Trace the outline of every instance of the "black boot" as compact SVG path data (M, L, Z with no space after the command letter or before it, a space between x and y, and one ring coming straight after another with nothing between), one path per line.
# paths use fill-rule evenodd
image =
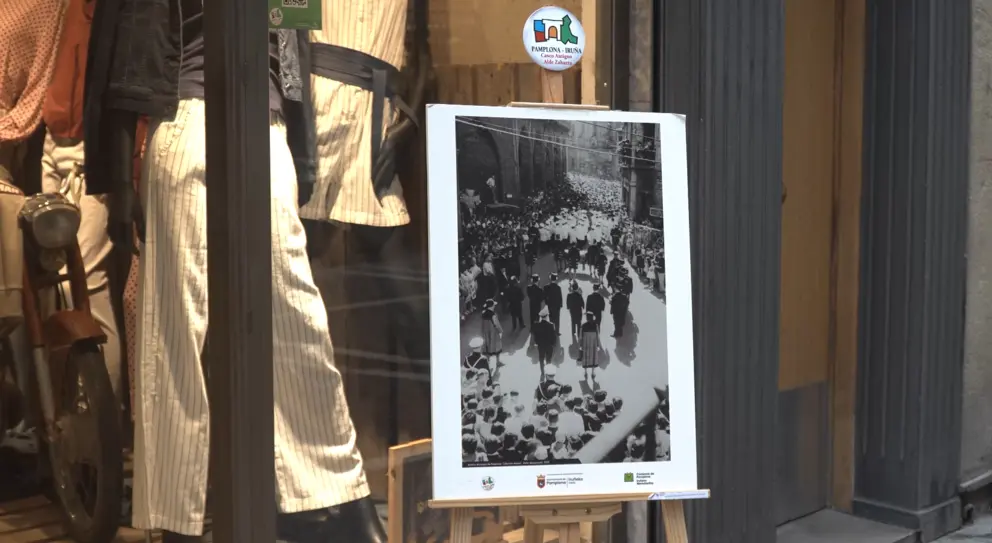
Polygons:
M279 541L286 543L323 543L345 541L352 543L387 543L387 535L372 501L366 497L331 508L288 514L280 514L277 518L277 532Z

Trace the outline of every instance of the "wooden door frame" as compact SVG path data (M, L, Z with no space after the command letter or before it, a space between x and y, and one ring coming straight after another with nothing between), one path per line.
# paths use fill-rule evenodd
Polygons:
M855 446L855 420L857 399L859 290L860 286L860 260L864 73L866 0L838 0L837 5L837 37L835 41L835 56L834 161L830 271L831 285L829 344L830 381L829 429L831 440L830 504L837 509L850 511L854 492Z

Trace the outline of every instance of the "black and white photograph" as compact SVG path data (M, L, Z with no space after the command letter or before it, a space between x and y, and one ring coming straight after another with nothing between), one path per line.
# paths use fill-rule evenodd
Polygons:
M455 118L457 167L462 378L462 459L464 467L490 467L496 465L633 462L668 460L670 453L667 390L661 389L655 413L638 413L633 428L625 411L632 409L629 384L645 372L667 372L664 226L661 171L655 126L636 123L573 121L459 116ZM582 454L593 440L609 442L610 447L597 446L598 455Z
M680 115L558 108L433 105L428 107L428 192L434 500L527 496L536 491L561 495L695 490L696 486L694 369L685 120Z

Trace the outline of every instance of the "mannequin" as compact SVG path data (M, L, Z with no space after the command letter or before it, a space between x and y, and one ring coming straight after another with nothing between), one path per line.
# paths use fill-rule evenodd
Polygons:
M0 5L0 28L5 29L0 36L0 73L3 77L0 81L0 141L8 144L25 140L32 134L41 120L42 108L47 86L54 66L54 52L59 37L64 9L62 1L57 0L1 0ZM10 170L10 162L1 165Z
M149 134L140 187L145 217L145 242L140 252L138 337L136 361L134 527L142 529L163 529L165 542L194 541L203 531L209 444L209 414L200 356L208 323L205 214L202 0L101 0L94 23L87 97L88 122L98 110L97 127L86 131L114 154L107 163L113 174L108 186L89 185L90 191L109 190L121 196L112 200L123 208L135 189L117 165L131 159L124 149L134 126L121 111L150 115ZM384 532L367 497L369 492L340 376L334 362L325 309L310 272L306 254L306 240L298 212L298 193L308 193L315 159L305 146L292 146L308 128L309 90L297 74L286 73L295 62L280 64L279 59L296 54L306 34L281 31L270 35L270 140L273 246L273 320L276 469L279 539L286 541L328 541L385 542ZM117 24L139 3L142 10L164 10L161 17L141 17L142 28ZM147 62L176 68L159 74L132 68L130 78L120 76L127 64ZM116 29L116 42L105 44L108 34L96 32L96 27ZM182 32L168 28L169 19L182 21ZM132 212L116 210L113 218L134 217ZM170 38L158 41L142 39L152 33ZM182 50L161 50L174 44Z
M416 128L431 64L427 35L428 0L325 0L322 5L322 30L310 32L314 50L312 88L316 125L318 169L313 198L299 211L302 218L346 224L357 242L359 261L405 271L419 268L419 257L406 242L403 227L411 222L396 166L408 149ZM420 360L429 357L426 303L391 303L382 320L392 325L387 333L397 333L407 355ZM426 300L425 283L402 278L399 273L388 273L377 279L367 279L377 285L362 284L362 290L377 290L381 300ZM309 224L315 254L320 252L328 229ZM376 89L372 74L375 68L384 74L383 88Z
M26 193L38 192L37 179L27 179L23 169L27 155L27 143L41 121L42 111L46 90L54 65L54 54L62 24L64 8L60 0L0 0L0 64L0 168Z
M30 150L32 138L41 121L43 102L54 64L56 47L63 19L64 7L60 0L0 0L0 67L0 177L29 195L38 191L37 169L28 163L38 160ZM23 331L19 329L11 338L20 391L27 403L32 401L32 389L29 385L29 376L32 369ZM12 447L25 452L32 452L37 448L29 421L23 421L10 431L0 435L0 447ZM5 283L11 278L6 278L2 286L5 290L16 287Z
M393 175L385 182L380 199L373 184L373 146L382 144L374 141L375 100L386 100L368 89L363 91L355 82L371 86L370 78L363 78L361 72L372 74L365 66L348 66L352 64L373 63L377 59L386 65L388 81L384 89L396 89L398 70L404 63L408 0L325 0L322 4L322 30L310 32L314 45L314 73L312 89L317 131L318 176L313 196L300 210L301 217L316 220L328 220L379 227L392 227L408 224L410 220L399 179ZM378 128L383 131L396 120L396 107L383 108ZM334 46L334 50L322 50L322 44ZM350 54L344 66L340 58Z

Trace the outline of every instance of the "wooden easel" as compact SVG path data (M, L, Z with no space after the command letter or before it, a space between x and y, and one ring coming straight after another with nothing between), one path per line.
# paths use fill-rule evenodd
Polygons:
M518 515L525 520L523 543L544 543L544 531L548 528L558 528L558 543L582 543L583 538L591 543L592 530L582 530L591 527L592 523L606 521L621 512L622 502L645 501L661 501L662 515L667 543L689 543L682 499L689 498L688 494L672 493L668 496L663 493L648 494L638 493L557 498L533 497L522 499L512 499L430 502L430 508L452 508L450 535L450 543L472 543L473 508L499 506L501 510L501 517ZM564 104L564 84L562 72L542 70L542 103L511 102L509 107L538 107L559 109L608 110L608 107L591 104ZM693 498L708 497L708 491L693 491Z
M583 525L588 526L592 523L606 521L621 512L622 502L647 501L661 501L662 515L667 543L689 543L682 499L683 494L677 492L668 497L661 493L649 494L645 493L562 497L558 498L534 497L515 499L430 501L431 508L451 508L450 525L450 543L471 543L474 513L474 508L499 506L501 510L501 520L509 520L503 517L519 515L525 521L523 543L545 543L545 529L557 529L559 543L581 543L583 539L591 541L591 532L583 533ZM702 490L692 492L693 497L708 497L708 491Z

